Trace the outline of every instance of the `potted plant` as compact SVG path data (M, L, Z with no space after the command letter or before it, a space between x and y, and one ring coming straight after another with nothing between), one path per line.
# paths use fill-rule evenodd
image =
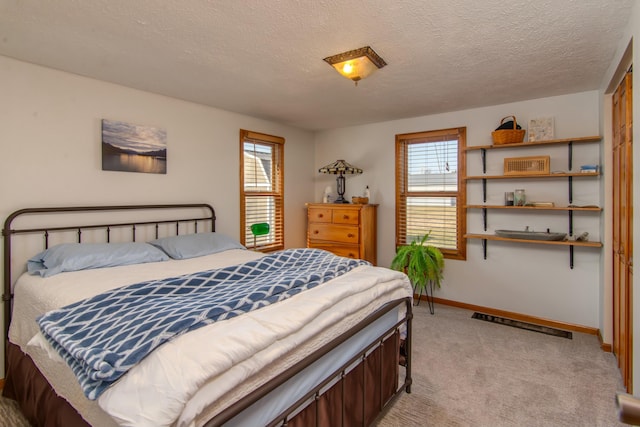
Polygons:
M391 269L402 271L408 276L419 298L423 293L426 294L431 314L434 313L433 301L430 299L433 295L433 285L440 287L443 276L444 261L444 257L440 249L432 245L426 243L430 236L430 232L413 240L410 245L401 246L397 249L396 254L391 263ZM432 290L430 297L428 289Z

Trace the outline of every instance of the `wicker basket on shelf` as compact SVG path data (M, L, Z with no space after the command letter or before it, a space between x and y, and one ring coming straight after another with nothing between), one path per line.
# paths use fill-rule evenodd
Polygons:
M513 118L513 129L502 129L496 130L492 132L493 144L496 145L519 143L523 142L525 133L525 129L517 129L517 122L515 116L506 116L501 121L501 126L507 118Z

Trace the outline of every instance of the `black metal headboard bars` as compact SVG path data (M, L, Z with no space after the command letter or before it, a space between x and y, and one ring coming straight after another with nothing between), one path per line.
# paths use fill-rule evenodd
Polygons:
M2 232L4 240L4 286L2 298L4 305L4 333L7 340L11 317L13 293L12 262L12 236L22 234L42 234L44 241L44 249L48 248L51 234L74 231L77 235L77 242L81 244L83 231L92 230L104 230L103 242L111 242L111 235L114 230L130 229L131 233L128 240L136 242L136 230L142 227L155 227L155 238L164 237L159 235L160 224L175 224L175 235L181 234L181 225L188 224L193 224L193 232L199 232L199 223L201 233L208 230L215 231L215 210L208 204L160 204L156 205L89 206L81 207L58 207L21 209L12 213L6 218ZM75 213L121 213L128 211L133 212L129 219L129 215L123 222L91 223L68 225L54 225L53 218L60 218L60 215ZM44 214L41 224L38 218L38 225L21 227L12 225L16 218ZM155 219L151 220L154 214L159 215L159 211L168 212L172 218Z

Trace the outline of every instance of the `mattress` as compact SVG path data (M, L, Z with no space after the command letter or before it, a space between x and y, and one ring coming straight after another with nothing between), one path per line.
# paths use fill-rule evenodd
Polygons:
M405 275L385 268L364 266L291 298L253 312L207 326L183 335L161 346L117 382L96 401L86 400L72 372L43 339L34 320L38 316L52 309L61 307L122 285L231 265L255 259L263 254L243 250L230 250L221 253L190 259L64 273L44 279L36 276L24 275L16 282L13 316L9 338L32 358L57 392L71 403L90 424L104 426L122 425L149 426L199 426L237 399L258 387L364 319L386 302L411 295L411 287Z

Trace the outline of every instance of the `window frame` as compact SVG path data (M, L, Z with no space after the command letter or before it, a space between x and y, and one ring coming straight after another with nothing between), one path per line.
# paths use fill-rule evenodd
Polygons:
M401 134L396 135L395 151L396 171L395 176L396 198L395 209L396 231L395 240L396 248L411 243L407 241L407 207L406 200L410 197L456 197L456 249L440 247L445 258L451 259L466 260L466 202L467 198L466 181L466 127L458 127L445 129ZM457 191L408 191L408 147L413 144L442 142L449 141L453 136L458 140L457 153Z
M240 242L249 249L264 252L269 252L284 249L284 148L285 138L251 131L240 129ZM271 190L267 191L245 191L245 150L244 146L246 142L270 147L272 151ZM247 224L247 200L255 197L273 199L274 206L273 221L267 220L260 222L269 222L270 230L268 236L269 242L265 244L258 242L254 243L250 229L251 224Z

